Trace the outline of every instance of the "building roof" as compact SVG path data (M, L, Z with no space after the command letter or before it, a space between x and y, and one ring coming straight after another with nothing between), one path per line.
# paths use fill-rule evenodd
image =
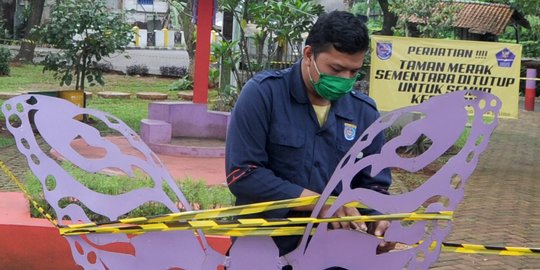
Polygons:
M480 34L483 35L489 33L495 35L501 35L505 30L509 23L516 23L526 28L530 28L530 24L524 17L522 14L508 5L494 3L453 1L451 4L455 9L453 27L468 29L470 33ZM414 23L425 23L425 20L412 15L407 21ZM436 7L433 11L435 13L440 12L442 6L448 5L441 2L441 6Z
M455 2L454 4L458 7L453 26L456 27L469 29L469 33L482 34L490 33L496 35L501 35L512 19L525 27L530 27L528 23L520 13L509 6L504 4L470 2Z

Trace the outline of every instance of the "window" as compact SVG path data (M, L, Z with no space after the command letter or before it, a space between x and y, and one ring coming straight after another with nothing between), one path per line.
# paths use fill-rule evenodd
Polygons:
M143 5L153 5L153 2L155 1L151 0L137 0L137 3Z

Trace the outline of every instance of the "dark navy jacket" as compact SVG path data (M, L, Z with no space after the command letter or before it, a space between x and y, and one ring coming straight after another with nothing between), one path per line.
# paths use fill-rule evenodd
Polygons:
M326 123L321 128L307 94L307 90L302 79L299 61L293 67L279 71L266 71L258 74L246 83L234 108L228 130L226 146L226 162L227 180L230 189L236 197L238 205L295 198L299 197L304 188L321 194L340 160L368 126L378 118L379 114L372 99L358 91L354 91L336 101L332 102ZM354 187L370 188L383 192L390 186L391 179L389 170L385 170L372 179L366 172L359 173L352 182ZM282 218L288 216L308 216L310 213L301 213L282 209L263 213L259 216L270 218ZM375 139L370 147L364 151L364 156L379 152L384 140L382 134ZM280 246L281 255L294 249L294 243L287 248ZM338 194L341 190L335 190L334 195Z

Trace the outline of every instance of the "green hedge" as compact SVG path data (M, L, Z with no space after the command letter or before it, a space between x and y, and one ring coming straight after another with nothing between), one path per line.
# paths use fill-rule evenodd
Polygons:
M103 194L114 195L126 193L132 190L153 186L153 181L145 175L141 173L136 173L134 177L122 176L113 176L97 173L88 173L68 163L61 164L65 170L82 184L89 189ZM201 180L193 180L188 178L177 182L184 195L191 204L193 209L210 209L222 207L232 206L235 199L226 186L207 186L205 182ZM54 211L47 202L44 197L41 183L31 172L27 172L25 179L25 185L34 200L52 216L56 218ZM163 204L156 202L149 202L142 205L119 218L150 216L165 214L171 212ZM106 222L111 221L105 217L93 212L80 202L74 198L62 198L59 203L59 207L64 207L70 204L76 204L82 207L89 218L95 222ZM178 202L178 200L169 186L164 185L163 190L172 200ZM53 178L46 180L46 188L50 190L54 189L56 184ZM31 206L31 215L34 217L43 217L35 208Z

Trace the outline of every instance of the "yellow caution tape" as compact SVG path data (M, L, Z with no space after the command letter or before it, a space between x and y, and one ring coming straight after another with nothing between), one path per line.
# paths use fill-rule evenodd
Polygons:
M522 77L519 79L524 80L531 80L540 81L540 78L532 78Z
M19 40L11 39L6 39L0 38L0 41L8 42L13 43L24 43L37 44L37 42L33 40L27 39L17 39Z
M206 229L202 230L205 234L214 235L220 235L234 237L259 236L269 236L273 237L278 236L283 236L302 235L306 230L306 226L294 226L292 227L279 227L275 228L271 227L263 227L243 228L221 229L220 228L214 229ZM311 234L315 233L315 228L312 228Z
M74 226L63 227L59 229L61 235L76 235L94 233L140 233L154 231L193 230L199 229L203 230L210 229L225 229L250 228L257 229L261 227L273 227L279 229L283 226L313 224L336 222L371 222L383 220L409 220L413 221L424 220L451 220L454 212L448 211L443 212L425 213L404 213L383 215L359 216L350 216L338 218L316 218L306 217L278 219L265 219L261 218L243 219L239 219L231 221L205 220L199 220L179 222L168 222L152 223L133 225L115 225L88 227L82 228ZM271 235L276 235L272 231ZM252 235L242 235L246 237Z
M485 245L467 244L453 243L443 242L442 250L448 252L464 253L471 254L491 254L505 256L540 256L540 248L521 247L501 246Z
M453 212L449 211L429 213L407 213L383 215L317 219L313 218L261 219L262 218L241 219L230 221L202 220L185 220L192 219L208 219L250 214L282 208L312 205L318 201L319 196L315 196L295 199L216 209L167 214L162 216L129 218L101 224L93 223L71 225L62 227L32 198L27 190L11 171L4 162L0 160L0 169L18 186L25 196L37 210L55 226L59 229L60 233L67 236L94 233L109 233L140 234L153 231L194 230L200 230L206 234L240 237L249 236L281 236L302 235L306 231L306 226L285 226L289 225L298 225L350 221L368 222L382 220L451 220ZM504 256L540 256L540 248L494 246L450 243L442 242L441 251L472 254L492 254ZM346 204L351 207L365 208L365 206L358 203ZM336 198L332 197L327 200L325 204L332 204ZM313 227L311 234L316 231Z
M0 160L0 167L8 177L10 179L16 184L23 193L23 194L40 214L41 214L55 226L57 227L59 226L56 220L53 219L53 218L50 214L46 213L45 209L40 206L31 196L24 186L22 184L11 171L4 162Z
M270 61L271 64L293 64L296 62L294 61Z
M268 202L256 203L248 205L235 206L216 209L200 210L166 214L162 215L146 217L140 217L120 219L116 221L101 223L90 223L67 225L70 228L83 228L103 225L120 224L137 224L158 223L197 219L213 219L245 215L254 214L277 209L290 208L312 205L316 204L320 196L311 196L307 197ZM368 208L364 205L357 202L345 204L350 207L363 208ZM329 204L333 204L337 197L331 197L324 203Z

